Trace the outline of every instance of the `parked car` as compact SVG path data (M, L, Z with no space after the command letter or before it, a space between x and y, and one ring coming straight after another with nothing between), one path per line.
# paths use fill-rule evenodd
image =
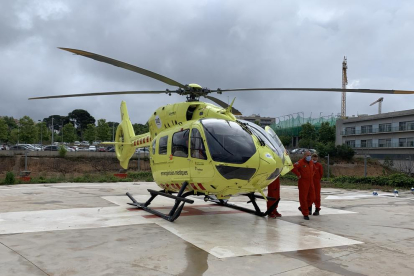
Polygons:
M135 152L135 153L139 153L148 154L149 156L149 149L147 148L137 148Z
M74 146L79 146L82 144L78 141L75 141L74 144Z
M95 141L91 144L94 145L95 145L95 146L100 144L102 142L100 141Z
M73 151L78 151L79 149L79 147L77 146L72 146L71 148L75 150Z
M0 146L0 150L9 150L10 148L6 145L4 144Z
M28 144L19 144L25 146L28 148L33 149L33 151L41 151L41 148L39 147L35 147L34 145Z
M59 150L59 146L55 145L47 145L49 146L45 146L43 150L46 151L57 151Z
M112 146L110 146L106 148L106 152L115 152L115 148Z
M82 141L81 144L83 146L89 146L89 142L87 141Z
M26 146L28 145L15 145L11 147L10 146L10 150L17 150L32 151L36 151L32 148Z
M105 152L106 151L104 147L100 147L96 150L99 152Z
M96 146L92 146L94 145L90 146L89 147L88 151L95 152L96 152Z
M79 146L78 151L88 151L89 149L89 147L80 147Z

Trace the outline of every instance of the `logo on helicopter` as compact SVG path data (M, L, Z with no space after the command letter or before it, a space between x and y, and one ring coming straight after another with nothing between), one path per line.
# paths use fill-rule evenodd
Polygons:
M161 120L158 115L155 117L155 123L158 128L161 128L162 125Z

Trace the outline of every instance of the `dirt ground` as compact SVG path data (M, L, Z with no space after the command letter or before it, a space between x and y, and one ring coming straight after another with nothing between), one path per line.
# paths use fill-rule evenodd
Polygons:
M41 175L46 176L70 175L75 176L82 175L87 173L91 174L102 173L117 173L121 168L116 158L101 158L79 157L67 157L63 158L57 157L28 157L28 171L31 171L31 176L34 177ZM330 164L330 177L343 175L348 176L364 176L364 165L363 161L357 159L352 162L346 163L345 162ZM7 171L13 171L16 175L25 170L25 161L24 156L20 155L14 156L0 156L0 178L4 178ZM374 160L370 160L367 165L367 176L378 176L390 173L392 171L383 166L378 162ZM140 170L150 170L149 161L140 160ZM138 163L136 159L130 161L130 170L137 170ZM322 160L323 168L327 177L327 164Z
M63 158L57 157L28 157L27 162L27 169L31 172L31 176L35 177L40 175L45 176L52 176L65 175L69 174L73 176L83 175L87 173L91 174L102 173L116 173L121 169L119 162L116 158L97 158L75 157L77 158L67 157ZM25 157L20 155L14 156L0 156L0 178L5 177L6 172L11 171L18 175L20 172L25 170ZM149 161L140 160L140 170L150 170ZM137 170L138 163L136 159L130 161L129 168L131 170Z

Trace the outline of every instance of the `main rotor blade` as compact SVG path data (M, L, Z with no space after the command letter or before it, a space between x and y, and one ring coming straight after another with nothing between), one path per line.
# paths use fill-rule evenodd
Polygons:
M272 91L311 91L332 92L346 92L365 93L369 93L392 94L414 94L414 91L404 90L392 90L370 89L352 89L332 88L243 88L239 89L223 89L211 90L211 92L222 92L245 91L257 91L261 90L263 91L267 90Z
M93 96L100 96L115 95L136 94L159 94L166 93L165 89L164 91L128 91L108 92L98 92L94 93L76 94L59 95L51 96L37 97L29 98L29 100L43 99L60 98L78 97ZM174 91L170 91L167 93L174 93L176 92Z
M153 72L133 65L120 61L90 52L74 49L58 47L60 49L71 52L75 54L84 56L98 61L103 62L119 67L138 73L160 81L173 86L176 86L182 88L186 88L183 84L159 74Z
M214 102L220 106L224 108L228 108L229 105L226 103L217 98L210 96L203 96L206 98ZM242 113L238 110L236 108L232 107L232 113L235 115L242 115Z

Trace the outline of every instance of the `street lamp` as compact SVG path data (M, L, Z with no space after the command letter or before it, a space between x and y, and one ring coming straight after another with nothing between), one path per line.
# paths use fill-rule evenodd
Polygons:
M53 119L54 119L52 116L52 143L51 143L53 146L54 142L54 130Z
M39 123L40 121L41 138L41 149L43 147L42 140L42 124L41 120L38 120Z

